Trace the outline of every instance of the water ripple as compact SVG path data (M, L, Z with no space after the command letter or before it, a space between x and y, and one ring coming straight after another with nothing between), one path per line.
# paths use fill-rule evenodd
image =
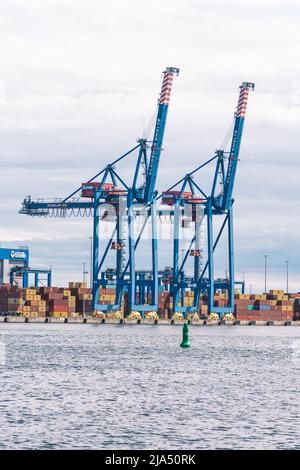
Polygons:
M1 383L0 420L0 449L95 449L99 448L156 449L214 449L300 449L299 372L299 351L295 353L295 344L299 345L300 328L191 327L192 349L183 351L179 348L181 327L159 326L153 328L146 326L133 327L105 325L96 328L88 325L26 325L26 333L24 325L0 324L0 341L6 345L6 365L0 368Z

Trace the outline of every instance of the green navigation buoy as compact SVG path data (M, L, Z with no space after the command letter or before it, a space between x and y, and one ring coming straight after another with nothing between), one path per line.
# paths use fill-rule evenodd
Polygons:
M189 348L191 345L189 335L189 329L187 324L186 322L183 326L183 336L182 341L180 345L180 347L185 348Z

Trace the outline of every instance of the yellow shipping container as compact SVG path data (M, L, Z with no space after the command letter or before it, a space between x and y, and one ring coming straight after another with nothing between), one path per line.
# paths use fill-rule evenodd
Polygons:
M250 299L250 294L240 294L237 296L234 297L240 299L242 300L245 300Z
M32 288L25 288L25 294L31 295L35 295L36 294L36 290Z
M73 283L69 283L69 288L87 288L87 284L86 282L82 283L84 282L77 282Z
M112 300L115 296L108 294L104 294L100 295L100 300L106 301L107 300ZM84 294L84 298L87 300L92 300L92 296L89 294ZM83 299L83 295L82 293L82 297L78 297L81 299Z
M28 294L25 295L25 300L27 301L28 300L29 301L34 300L34 295Z
M80 282L69 282L69 289L82 288L87 288L87 283L85 282L86 283Z
M29 312L29 315L26 315L32 318L37 318L39 316L38 312Z
M52 317L57 318L67 318L68 316L68 312L53 312Z
M269 293L273 295L284 295L284 291L282 290L270 290Z
M277 295L277 300L282 300L286 301L290 299L288 297L287 295L279 294L281 295Z
M282 310L285 311L292 311L293 310L292 306L288 306L290 305L286 306L282 306Z

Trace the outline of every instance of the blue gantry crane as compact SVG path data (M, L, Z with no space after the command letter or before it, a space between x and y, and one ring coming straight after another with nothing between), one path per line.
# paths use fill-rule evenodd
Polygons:
M221 316L227 312L233 312L234 300L233 198L232 197L249 91L254 89L254 83L244 82L240 86L238 103L234 118L230 151L226 152L223 147L216 151L214 156L187 174L161 195L157 194L156 183L171 90L174 75L178 75L179 69L170 67L165 70L157 111L153 140L149 141L144 137L138 140L137 145L111 163L64 199L34 201L28 196L24 201L20 212L34 216L93 216L93 303L96 310L108 311L119 309L124 291L128 294L129 310L137 310L141 312L157 309L158 287L167 278L173 298L173 310L185 313L199 311L201 292L207 296L208 312L217 312ZM157 219L164 215L173 219L173 264L171 273L161 273L158 269ZM151 270L136 270L136 252L148 222L151 227ZM215 279L215 264L214 253L227 226L227 237L228 276L224 279ZM126 158L133 155L138 150L137 160L132 182L121 176L116 166ZM204 190L201 183L197 179L199 171L211 163L215 164L210 190ZM99 304L99 287L116 287L116 297L114 303ZM188 243L188 248L180 249L180 227L193 226L193 234ZM228 292L228 306L214 305L214 292L225 288ZM112 222L113 228L108 240L102 240L100 227L107 221ZM200 237L205 220L207 228L206 261L203 267L204 251ZM184 293L187 288L194 292L193 306L184 306ZM115 261L110 270L104 270L104 264L111 250L115 251ZM223 217L221 228L214 234L214 215ZM191 256L193 263L193 272L187 276L185 269L187 261ZM135 224L138 217L142 218L142 226L137 234ZM161 206L157 208L157 202L162 202ZM180 251L183 255L180 263ZM151 298L151 302L145 300Z
M198 311L200 304L200 294L204 293L207 297L208 311L217 313L221 316L225 313L234 311L234 258L233 235L233 191L236 171L237 167L249 92L254 89L254 83L244 82L240 85L238 103L234 117L232 140L229 155L222 149L216 151L215 156L199 166L165 191L159 196L164 204L172 206L174 215L173 240L173 267L170 288L173 299L173 312L180 311L185 313ZM215 279L215 267L214 254L226 226L227 226L227 241L228 277L224 279ZM216 163L210 191L205 191L196 179L200 170L212 162ZM193 234L186 248L180 248L180 227L187 223L193 227ZM214 305L214 298L215 290L226 289L228 293L228 306L223 306ZM201 245L201 231L204 221L206 221L207 231L206 264L202 267L204 249ZM186 289L191 289L194 293L193 306L184 306L184 294ZM214 233L213 216L223 216L221 227L216 235ZM186 276L185 267L189 257L193 257L193 275ZM183 255L181 263L179 261L181 251ZM182 208L185 210L182 218Z
M35 216L48 216L63 217L80 215L93 217L93 301L94 309L100 309L104 311L119 309L123 292L128 291L129 309L142 312L157 309L158 287L158 278L156 184L173 80L173 77L179 73L179 68L169 67L163 72L163 80L157 108L153 140L149 141L144 137L138 140L137 145L111 163L65 198L50 200L39 199L33 201L29 195L24 199L20 213ZM136 270L135 254L145 228L149 220L151 224L151 274ZM116 165L138 150L138 154L133 181L126 181L116 169ZM116 287L116 298L113 304L99 304L99 292L100 286L105 288L112 285ZM110 276L103 274L104 264L111 249L116 251L115 264ZM100 224L108 221L113 222L113 229L108 241L101 240ZM137 216L142 217L143 223L139 235L135 235L135 221ZM151 294L151 304L145 303L146 297L146 292ZM165 212L160 209L159 214ZM78 197L79 191L82 198Z
M10 284L15 286L16 282L15 277L22 277L22 288L29 288L29 276L34 274L34 286L37 287L39 286L39 282L44 284L45 282L47 287L51 287L52 279L52 269L40 269L32 268L28 266L15 266L10 269Z

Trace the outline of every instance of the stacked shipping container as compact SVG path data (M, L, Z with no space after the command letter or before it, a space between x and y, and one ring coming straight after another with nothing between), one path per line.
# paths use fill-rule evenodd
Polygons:
M269 320L280 321L293 320L294 302L295 298L284 294L284 291L280 290L270 290L269 293L260 295L240 294L235 294L235 310L236 318L242 320Z
M22 290L15 286L11 286L8 284L4 284L0 286L0 311L5 313L6 312L10 313L15 312L22 312L23 306Z
M92 301L92 290L83 283L70 282L68 288L49 287L30 288L24 289L6 284L0 285L0 310L1 314L17 312L29 317L61 317L65 318L84 313L88 315L93 312ZM235 294L235 317L240 320L279 320L283 321L295 319L300 321L300 293L286 295L282 290L271 290L266 294ZM173 301L171 294L162 287L159 291L158 298L158 313L161 318L168 318L172 315ZM99 294L99 304L114 304L116 292L114 288L101 288ZM215 294L214 306L219 307L226 307L228 303L226 291ZM208 313L207 296L201 295L200 315L205 317ZM193 292L185 290L184 305L193 307ZM125 294L122 304L122 310L127 312L127 295ZM151 294L146 294L146 302L151 304Z
M86 284L80 283L70 283L71 287L67 288L50 287L28 288L24 289L6 284L0 286L0 312L5 313L17 312L28 317L46 317L44 316L66 318L78 313L85 313L90 314L92 311L92 291L86 287Z

